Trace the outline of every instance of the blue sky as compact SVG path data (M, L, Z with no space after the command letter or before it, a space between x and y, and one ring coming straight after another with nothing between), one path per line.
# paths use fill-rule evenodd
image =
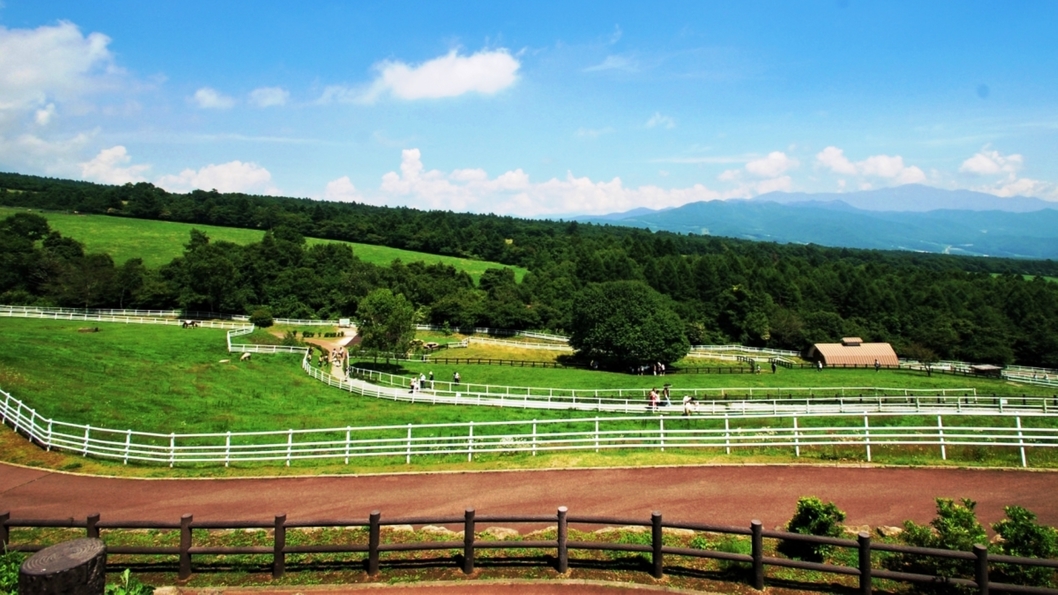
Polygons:
M1058 2L792 2L540 3L338 2L109 2L4 0L0 12L0 170L117 183L148 181L177 192L201 188L527 216L615 212L642 206L660 208L701 200L751 197L769 191L837 192L914 183L1058 200L1058 38L1053 34Z

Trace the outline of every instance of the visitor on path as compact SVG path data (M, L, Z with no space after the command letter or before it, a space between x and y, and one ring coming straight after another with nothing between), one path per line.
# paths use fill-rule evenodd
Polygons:
M821 372L823 369L823 363L820 359L818 362L817 360L817 370Z
M879 360L877 359L875 359L874 364L875 371L877 372L879 371L881 366Z
M419 386L420 390L426 387L426 375L421 373L419 377Z
M683 398L683 416L690 416L696 408L696 400L690 395L685 395Z
M434 386L434 374L431 370L429 373L429 385L431 390L433 390Z
M774 375L777 371L777 366L775 361L773 360L771 363L771 370Z
M456 386L460 384L460 376L458 372L454 372L453 377L453 382Z
M650 390L649 394L649 398L650 410L654 412L658 411L659 397L656 387L655 387Z

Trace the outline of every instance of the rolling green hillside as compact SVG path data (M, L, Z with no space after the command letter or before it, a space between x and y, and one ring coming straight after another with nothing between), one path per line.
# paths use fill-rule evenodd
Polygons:
M84 243L89 252L107 252L118 265L134 257L141 257L147 267L155 268L167 263L182 253L192 228L202 231L215 241L225 241L243 245L260 241L264 231L246 229L97 215L88 215L34 211L48 219L50 226L64 235ZM441 262L467 272L476 282L487 268L503 268L502 264L447 256L434 255L382 246L349 242L338 242L350 245L361 260L374 264L387 265L397 258L406 263L421 261L428 263ZM0 219L28 209L0 207ZM515 271L516 279L520 281L527 270L521 267L512 267ZM308 238L307 243L311 244L332 242L332 240Z

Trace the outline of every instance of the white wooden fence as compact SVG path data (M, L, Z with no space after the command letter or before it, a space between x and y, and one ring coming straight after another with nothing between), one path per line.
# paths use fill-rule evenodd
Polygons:
M953 447L1016 448L1023 466L1028 466L1027 449L1058 447L1058 435L1054 428L1038 426L1053 423L1054 413L1005 411L921 412L922 417L936 422L894 426L905 413L872 411L780 413L753 411L683 417L670 415L493 422L356 427L255 432L168 434L115 429L68 423L44 417L5 391L0 390L0 420L41 447L106 459L168 465L268 461L326 460L346 462L357 457L393 457L410 464L412 457L448 455L466 456L468 461L481 454L514 453L624 449L724 449L727 454L738 448L790 449L797 457L807 448L835 447L861 449L867 461L872 461L872 447L936 447L943 459ZM975 425L975 420L984 414L991 425Z

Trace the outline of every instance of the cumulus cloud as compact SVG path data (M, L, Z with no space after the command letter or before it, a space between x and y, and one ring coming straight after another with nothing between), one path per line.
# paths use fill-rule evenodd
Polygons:
M457 169L447 173L425 168L419 149L402 150L400 170L384 174L378 193L365 197L364 201L376 204L403 205L432 209L512 214L530 216L582 213L602 214L644 206L656 208L676 206L695 201L732 197L699 184L686 188L666 189L650 185L633 188L625 185L619 177L606 181L596 181L569 173L563 178L555 178L535 183L523 169L510 170L494 177L481 168Z
M1019 154L1013 154L1005 156L994 150L990 150L986 148L965 160L959 168L959 172L977 175L1015 175L1021 168L1023 164L1023 157Z
M33 29L10 29L0 26L0 124L9 123L14 119L29 113L39 125L48 124L55 110L54 103L79 100L85 96L116 86L122 74L108 48L110 38L100 33L92 33L86 36L72 23L64 21L54 26L44 26Z
M799 161L788 156L784 152L778 151L770 152L765 158L750 161L746 164L745 168L747 172L755 176L763 178L774 178L779 176L789 170L798 167Z
M1003 155L995 150L990 150L987 146L963 162L958 172L980 178L993 178L985 183L972 186L974 190L991 193L1001 197L1022 196L1030 196L1054 200L1058 198L1058 186L1052 183L1018 176L1024 164L1023 156L1019 154Z
M648 128L662 127L668 129L676 128L674 119L668 116L664 116L659 112L655 112L655 114L649 118L645 125Z
M43 138L37 134L26 133L16 135L11 138L0 135L0 162L9 167L26 168L57 176L72 176L78 171L79 162L83 160L84 152L94 137L94 133L80 133L65 137Z
M193 104L202 109L229 109L235 105L235 99L225 95L209 87L204 87L197 90L194 95L190 98Z
M846 157L842 149L833 146L829 146L816 155L816 164L841 175L853 175L865 177L883 178L899 185L913 183L920 183L926 180L926 174L918 167L905 165L902 156L876 155L854 163Z
M328 183L325 188L324 199L337 202L362 202L363 198L359 192L355 187L348 176L344 176Z
M466 56L454 50L443 56L414 65L399 61L384 61L375 65L376 79L365 89L353 89L343 86L330 86L325 89L320 101L324 103L333 101L371 103L386 95L405 100L434 99L459 96L469 93L492 95L515 84L521 64L508 50L502 48L495 50L485 50Z
M286 104L289 98L289 92L282 88L278 87L262 87L252 91L249 95L250 103L258 107L265 107L282 106Z
M83 179L102 183L119 185L129 183L135 183L145 181L143 174L150 169L150 165L130 165L131 157L124 146L119 145L111 148L102 150L91 160L81 164L81 174Z
M187 169L176 175L163 175L155 183L171 192L187 192L193 190L216 190L220 192L234 192L256 194L278 194L278 189L272 184L270 171L254 163L237 161L220 164L211 164L197 170Z

